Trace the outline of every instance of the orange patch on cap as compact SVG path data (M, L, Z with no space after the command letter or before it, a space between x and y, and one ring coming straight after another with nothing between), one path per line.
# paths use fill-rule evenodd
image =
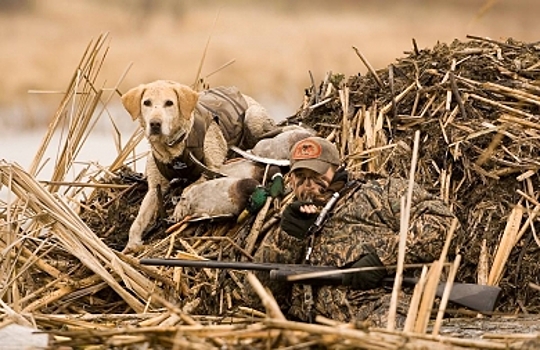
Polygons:
M322 153L322 148L320 144L312 140L306 139L299 142L296 146L292 154L292 159L294 160L317 159Z

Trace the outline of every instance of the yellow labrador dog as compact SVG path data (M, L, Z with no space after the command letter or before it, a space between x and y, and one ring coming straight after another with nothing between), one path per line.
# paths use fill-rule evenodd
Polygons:
M137 216L130 229L128 242L123 252L137 251L142 245L141 236L151 221L156 218L159 196L158 191L165 192L169 187L170 181L174 179L185 179L189 184L200 178L201 170L197 165L199 161L210 169L218 170L226 159L230 146L234 145L246 149L252 148L260 138L276 129L274 121L260 104L250 97L240 93L235 87L221 87L197 92L185 85L170 81L159 80L154 82L140 85L131 89L122 96L122 104L134 120L139 120L150 146L151 151L147 161L146 172L149 189L143 200ZM193 156L198 162L192 162Z

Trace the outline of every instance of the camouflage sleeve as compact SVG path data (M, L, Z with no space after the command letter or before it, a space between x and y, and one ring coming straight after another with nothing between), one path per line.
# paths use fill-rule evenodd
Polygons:
M368 247L372 247L385 265L393 265L397 263L398 253L401 209L401 198L406 195L408 187L408 181L397 178L384 178L386 179L371 180L361 185L349 196L340 201L331 219L325 225L322 233L318 239L318 245L312 256L314 265L329 265L346 266L355 262L369 251ZM447 231L453 218L451 211L438 199L416 184L413 189L408 241L405 263L415 263L428 262L438 259L444 243Z
M303 257L302 254L307 242L299 239L288 234L277 225L266 235L255 253L254 258L254 262L266 262L290 264L296 264L301 263Z
M278 223L264 238L254 255L254 262L260 262L288 264L301 264L304 256L304 251L307 242L301 240L289 235L280 228ZM254 271L254 273L264 286L270 289L278 303L284 310L287 309L290 303L290 298L292 285L289 283L271 280L267 271Z
M408 235L406 248L405 263L416 263L431 262L439 258L445 241L448 230L454 217L453 213L450 210L442 201L431 194L421 187L415 184L413 188ZM399 239L399 224L401 212L401 197L406 195L408 187L408 181L401 179L390 179L386 185L388 211L392 211L397 226L394 242L390 241L384 249L377 249L382 261L388 265L393 265L397 264Z

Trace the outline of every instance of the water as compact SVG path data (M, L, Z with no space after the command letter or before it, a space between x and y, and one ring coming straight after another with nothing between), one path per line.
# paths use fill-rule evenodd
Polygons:
M118 154L112 131L97 130L90 134L83 144L70 169L63 180L68 181L73 181L81 170L89 168L92 173L102 168L107 168L116 158ZM16 164L28 171L33 161L47 131L43 129L26 131L14 131L10 133L4 132L0 134L0 159L7 162ZM49 145L40 163L41 167L36 177L37 181L46 181L51 180L54 168L63 145L62 139L57 135ZM138 157L142 159L130 165L138 172L144 173L145 157ZM141 156L149 150L147 144L144 139L135 150L136 154ZM5 202L8 198L8 188L0 188L0 200ZM122 142L125 143L131 135L134 130L122 130Z
M26 170L28 170L32 163L45 135L46 130L34 130L30 131L9 133L1 135L0 140L0 158L11 163L16 163ZM91 163L102 166L108 166L113 162L117 155L113 133L106 133L100 132L91 133L84 143L76 159L75 170L87 163ZM48 161L37 176L39 180L49 180L62 145L56 137L46 151L42 162ZM143 139L136 151L138 154L147 151L146 143ZM125 142L131 134L126 132L123 136ZM142 162L138 162L136 166L143 166ZM142 168L137 170L143 172Z

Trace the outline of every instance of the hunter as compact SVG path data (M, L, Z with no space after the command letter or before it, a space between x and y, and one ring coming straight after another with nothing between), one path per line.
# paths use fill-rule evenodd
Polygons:
M339 153L335 145L321 137L310 137L295 143L290 152L291 171L289 184L295 196L294 201L284 209L279 227L268 233L255 253L255 262L266 262L336 266L341 268L354 267L380 267L374 270L344 274L342 286L322 286L292 285L268 280L268 274L258 272L257 277L271 290L288 317L310 322L316 314L344 322L357 321L367 321L376 326L385 326L392 288L385 288L382 283L383 278L395 271L384 267L397 265L400 222L400 199L407 192L408 181L398 178L350 179L347 170L341 166ZM443 202L419 186L414 185L410 218L410 228L405 263L428 263L439 259L447 232L454 217L452 212ZM312 228L321 209L337 191L339 197L323 224L317 231ZM411 294L402 294L399 299L403 305L398 306L397 323L402 326L407 311L406 307Z

